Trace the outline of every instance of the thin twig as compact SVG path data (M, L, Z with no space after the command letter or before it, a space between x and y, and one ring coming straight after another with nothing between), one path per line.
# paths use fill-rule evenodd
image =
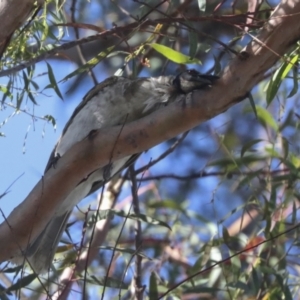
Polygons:
M296 225L286 230L275 235L268 239L266 239L250 247L248 247L231 255L226 258L219 261L211 265L203 270L198 271L184 279L180 281L171 287L167 291L163 293L159 296L158 300L163 298L169 294L169 293L177 288L183 284L202 274L204 274L216 267L216 266L224 264L227 262L230 262L232 258L239 256L239 255L249 251L250 250L255 249L259 246L275 240L279 238L279 237L291 232L300 227L300 224L296 224Z
M241 172L235 172L221 171L211 172L201 171L194 173L186 175L166 174L159 175L155 176L149 176L137 179L138 182L150 181L152 180L171 179L182 180L182 181L209 177L218 176L228 176L226 177L231 178L234 176L241 176L241 175L245 176L252 175L258 172L257 176L275 175L279 175L282 173L288 172L290 170L288 169L284 169L282 170L276 170L270 171L266 170L262 170L246 171L241 174ZM140 168L143 169L144 167Z
M101 39L107 38L109 36L117 34L122 33L130 32L140 26L141 30L149 26L155 26L159 23L164 24L170 24L170 22L177 22L179 23L188 21L192 22L207 21L223 22L232 23L237 20L237 16L233 16L229 15L229 16L196 17L186 18L169 18L161 18L153 20L145 20L141 26L140 21L123 26L118 26L111 28L113 29L103 31L102 28L100 33L66 43L60 46L58 46L22 63L11 68L9 68L0 72L0 77L8 76L15 73L44 60L48 58L53 57L60 52L70 49L78 45L84 44ZM208 35L201 33L202 35L212 39L220 44L225 48L228 48L227 45L219 41ZM72 26L72 24L56 24L56 26L65 26L69 25ZM189 25L184 24L185 28L189 28ZM238 15L239 19L243 15ZM249 14L245 14L246 17Z
M141 221L137 218L135 222L135 249L137 253L136 252L135 259L135 272L134 277L135 295L135 299L138 300L142 300L143 298L144 287L142 285L142 258L138 253L142 246L142 234ZM138 189L135 174L134 165L129 166L129 174L131 178L132 186L133 209L136 216L140 215L139 200L137 190Z
M148 164L136 170L135 173L136 175L141 173L147 170L151 167L156 164L160 161L166 157L175 150L180 143L185 139L189 132L190 131L187 131L177 140L163 153L157 158L155 160L151 160Z
M77 0L72 0L72 3L70 8L71 14L71 20L74 24L78 23L76 21L75 14L76 8L75 10ZM82 45L77 45L76 47L78 54L78 56L80 60L82 65L85 65L87 62L83 54L82 47ZM97 79L94 73L91 68L89 68L87 73L89 74L93 81L95 85L98 83ZM75 36L78 41L80 37L79 34L79 29L75 27L74 28Z

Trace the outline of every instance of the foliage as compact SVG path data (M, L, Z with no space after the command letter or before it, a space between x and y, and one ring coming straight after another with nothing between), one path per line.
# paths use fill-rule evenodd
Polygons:
M137 299L206 299L291 299L299 297L299 245L298 241L299 193L299 115L298 79L299 44L295 43L290 52L285 54L274 70L270 70L263 81L251 91L250 101L243 101L223 114L199 126L187 135L168 141L143 155L130 173L123 174L123 180L111 184L108 188L116 190L101 191L80 205L80 210L75 210L72 221L57 251L54 271L39 277L33 275L28 266L18 269L5 265L2 270L11 283L1 281L0 298L6 299L25 294L31 299L38 298L41 293L51 295L61 288L58 283L65 269L81 262L79 252L85 250L84 243L97 233L95 225L102 230L102 241L92 263L84 266L68 283L69 288L73 287L68 299L79 299L83 295L95 299L101 298L128 299L134 295ZM39 122L46 122L56 126L55 116L49 114L37 116L35 110L40 96L47 92L58 101L63 98L66 103L83 87L86 78L95 83L113 74L135 77L177 73L185 68L184 63L202 72L219 73L245 44L245 27L254 37L263 24L270 7L261 7L262 13L257 12L252 23L248 23L246 11L251 2L236 1L234 11L241 18L228 18L233 9L221 1L83 1L65 1L51 0L14 35L1 61L0 75L6 79L0 88L2 94L1 109L11 111L9 117L0 116L0 136L5 134L5 125L17 114L25 114ZM60 62L76 63L76 69L61 77ZM108 208L100 206L100 211L95 212L101 197L109 202ZM43 71L37 71L37 63L46 60ZM68 93L61 92L68 82ZM48 83L40 87L41 77ZM130 289L131 285L138 285L138 289ZM129 189L129 180L135 188Z

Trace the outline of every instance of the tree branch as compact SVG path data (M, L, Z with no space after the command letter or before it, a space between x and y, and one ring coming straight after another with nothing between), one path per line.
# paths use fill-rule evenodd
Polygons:
M27 243L39 234L52 216L59 204L77 184L83 178L96 169L123 157L144 151L159 143L176 136L223 112L236 103L244 98L248 91L263 78L264 73L275 64L279 57L285 53L300 37L300 24L299 20L300 6L300 1L285 0L277 7L269 21L257 37L243 51L243 55L236 57L225 70L223 76L211 90L194 92L184 105L180 103L174 103L153 113L153 114L124 126L118 126L99 131L73 146L58 162L55 169L51 168L33 189L24 201L10 215L5 222L0 225L0 239L1 243L0 262L11 258L18 253L20 247L25 250Z
M138 27L140 31L144 30L149 26L155 26L158 24L165 24L170 25L172 22L180 24L186 28L192 30L190 26L186 25L186 21L195 22L211 21L236 24L237 22L242 28L242 24L239 24L238 19L247 15L241 15L237 16L233 15L234 16L221 16L189 18L169 17L145 20L141 24L141 21L133 22L123 26L117 26L106 30L90 24L70 23L62 24L55 24L58 26L75 27L76 24L80 28L98 31L99 33L82 38L67 42L19 64L10 68L0 71L0 77L8 76L13 74L37 63L49 58L54 57L61 52L63 52L72 48L86 44L97 40L106 41L107 38L122 33L122 36L129 35ZM231 50L225 43L217 42L230 52ZM198 32L203 36L213 38L212 36ZM217 40L213 39L216 43Z
M39 1L31 0L21 0L23 1L15 0L2 0L0 3L0 17L1 21L0 40L0 57L1 57L7 46L9 42L12 35L16 29L23 25L23 24L30 15L36 6L35 2L37 2L37 5L43 5L45 0L37 0Z

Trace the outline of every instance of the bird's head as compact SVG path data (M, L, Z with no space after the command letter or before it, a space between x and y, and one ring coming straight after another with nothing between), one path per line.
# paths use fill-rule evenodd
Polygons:
M207 75L201 74L192 68L191 70L187 70L177 75L173 81L173 85L177 92L185 94L187 94L197 89L202 89L208 86L210 86L220 77L213 75Z

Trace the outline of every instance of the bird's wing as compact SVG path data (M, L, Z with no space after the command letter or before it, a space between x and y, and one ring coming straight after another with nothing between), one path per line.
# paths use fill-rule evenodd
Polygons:
M27 258L29 262L31 267L35 270L36 273L39 273L47 271L47 268L50 267L58 244L64 231L71 212L69 211L62 215L56 216L50 221L37 238L28 248L26 252Z
M135 154L130 157L121 168L121 169L110 175L112 175L110 178L106 179L106 182L102 181L104 180L96 181L94 182L89 192L86 196L87 197L89 196L101 188L105 183L109 182L112 178L114 176L117 174L118 174L127 168L135 162L140 155L140 153L136 154Z
M76 108L71 116L69 120L66 124L62 132L62 136L63 136L74 119L75 117L78 113L87 103L89 101L95 96L102 90L105 88L105 87L114 85L118 80L121 77L113 76L108 78L102 82L98 84L89 91L84 97L82 101Z
M47 164L44 173L46 173L52 166L56 161L57 159L56 154L55 156L56 149L60 141L72 122L78 113L87 103L89 101L103 89L108 86L113 85L117 82L120 77L114 76L108 78L91 89L84 97L82 101L76 108L71 116L69 120L66 124L62 132L62 134L59 140L51 153Z

